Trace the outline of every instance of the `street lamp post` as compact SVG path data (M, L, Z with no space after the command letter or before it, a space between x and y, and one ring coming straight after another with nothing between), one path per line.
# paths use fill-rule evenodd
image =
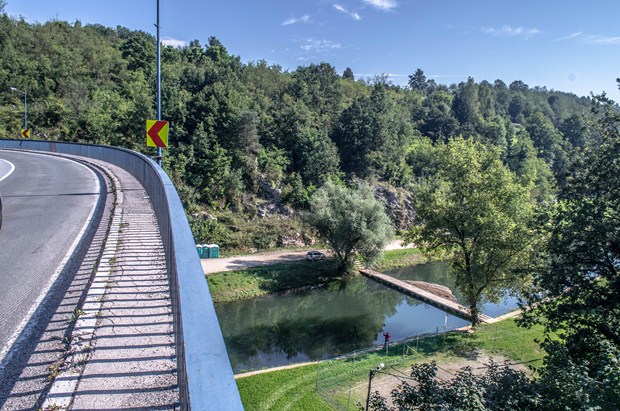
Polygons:
M10 90L13 91L23 93L24 97L24 129L27 129L27 92L16 88L14 87L10 87Z
M161 120L161 51L160 28L160 0L157 0L156 4L157 10L157 20L156 24L157 32L157 120ZM157 151L157 161L158 165L162 166L162 148L158 146Z
M372 381L376 373L380 371L380 370L384 368L384 364L382 363L375 368L377 369L371 369L369 373L368 389L366 405L365 411L369 411L369 404L370 400L371 392Z

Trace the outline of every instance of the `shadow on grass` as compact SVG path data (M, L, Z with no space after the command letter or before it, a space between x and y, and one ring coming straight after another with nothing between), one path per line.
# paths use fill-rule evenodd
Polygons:
M256 267L245 271L247 274L259 280L260 283L259 288L263 291L269 293L311 286L318 286L339 279L341 275L339 268L339 263L334 259L325 260L316 262L304 261L300 261L278 264L262 267Z

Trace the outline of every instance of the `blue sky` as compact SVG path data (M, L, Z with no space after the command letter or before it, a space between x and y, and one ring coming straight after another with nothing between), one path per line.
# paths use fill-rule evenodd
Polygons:
M604 91L616 101L620 101L615 79L620 76L620 1L616 0L338 0L161 0L161 36L168 44L184 44L196 38L204 45L210 36L218 37L231 53L240 56L245 62L263 59L291 70L303 65L325 61L335 66L339 73L350 66L357 78L389 73L392 83L406 85L408 75L420 67L428 77L445 84L457 83L471 76L477 81L501 79L508 83L519 79L530 85L587 95ZM9 0L5 10L10 15L23 17L30 22L43 22L53 19L101 24L112 27L119 25L155 34L156 0L145 0Z

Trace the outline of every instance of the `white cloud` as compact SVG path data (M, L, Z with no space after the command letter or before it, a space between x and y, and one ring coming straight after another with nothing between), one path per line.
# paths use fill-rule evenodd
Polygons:
M353 12L348 10L341 5L339 4L334 4L333 7L337 10L345 14L358 21L362 19L360 15L356 12Z
M296 19L295 17L285 20L282 24L284 26L290 25L298 23L306 23L310 20L310 16L308 15L304 15Z
M164 37L162 40L162 44L166 46L171 46L177 48L183 47L187 45L187 42L183 40L176 39L169 37Z
M581 32L576 32L564 37L555 40L558 41L562 41L574 39L579 37L583 35L583 33Z
M591 44L612 45L619 45L620 43L620 36L610 37L612 36L598 35L594 35L590 36L587 36L585 40L587 42Z
M394 0L364 0L364 2L376 8L383 10L390 10L394 8L398 5L396 1Z
M330 51L336 49L341 49L342 47L341 43L331 42L333 41L322 39L308 38L302 46L299 47L306 52L318 53L322 53Z
M586 44L603 45L620 45L620 36L593 35L589 35L581 32L575 32L565 37L557 39L556 41L576 40Z
M539 29L534 28L514 27L509 25L505 25L500 28L484 27L480 29L484 33L492 35L503 36L519 36L523 37L528 38L534 35L542 33Z

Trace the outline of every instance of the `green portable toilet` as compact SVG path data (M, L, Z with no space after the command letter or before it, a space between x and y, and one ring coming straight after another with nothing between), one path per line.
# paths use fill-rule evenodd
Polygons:
M202 251L201 258L210 258L210 255L209 250L210 246L206 244L202 244Z
M202 258L202 253L203 253L202 249L202 245L198 245L198 243L196 246L197 252L199 256L199 258Z
M209 257L207 258L219 258L219 246L216 244L211 244L207 246L209 250Z

